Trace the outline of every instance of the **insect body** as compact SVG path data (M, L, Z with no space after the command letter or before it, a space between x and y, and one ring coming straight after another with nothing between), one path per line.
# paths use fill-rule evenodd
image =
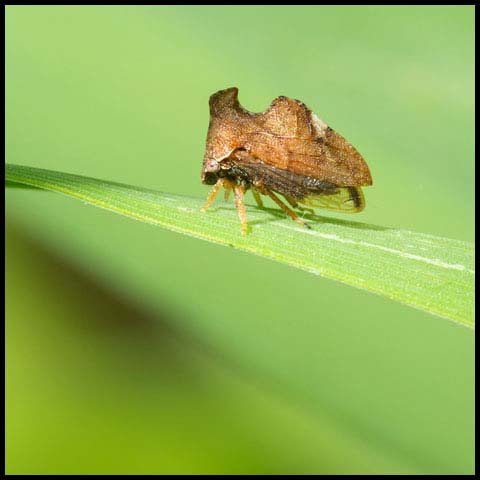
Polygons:
M251 189L259 207L263 206L260 194L267 195L295 221L308 227L290 207L306 210L303 206L324 208L346 212L358 212L364 209L365 203L361 187L371 185L372 181L368 166L354 147L322 121L301 102L283 96L276 98L265 112L253 114L239 105L237 88L231 88L214 93L210 98L210 122L202 171L202 182L214 186L202 210L205 211L223 186L226 198L232 189L242 225L242 233L247 233L247 222L244 203L245 190ZM275 193L281 194L291 206L285 204Z

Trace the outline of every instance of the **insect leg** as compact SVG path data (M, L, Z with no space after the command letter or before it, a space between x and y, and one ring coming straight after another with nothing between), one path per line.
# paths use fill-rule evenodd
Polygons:
M252 193L259 208L263 208L264 207L263 202L261 198L259 193L258 192L255 188L252 188Z
M299 206L295 199L289 196L284 195L285 198L288 202L293 208L298 208Z
M313 215L315 214L315 211L314 210L310 208L306 208L299 205L295 199L289 196L285 196L285 197L288 202L293 208L297 208L302 211L309 213Z
M201 210L204 214L206 212L208 208L214 200L220 189L222 188L223 184L223 179L219 178L215 185L213 186L211 191L204 205Z
M306 212L312 215L315 215L315 213L314 209L306 207L305 207L298 205L298 209L302 211Z
M241 230L242 234L247 234L247 228L248 227L246 214L244 200L245 188L241 185L235 185L234 188L235 203L238 210L239 217L242 225Z
M223 186L225 189L224 196L224 200L227 201L228 201L230 194L230 192L234 189L235 183L228 179L229 178L224 178L223 181Z
M267 189L265 189L265 193L278 205L295 221L301 225L308 228L312 228L310 226L297 216L297 214L281 201L274 193Z

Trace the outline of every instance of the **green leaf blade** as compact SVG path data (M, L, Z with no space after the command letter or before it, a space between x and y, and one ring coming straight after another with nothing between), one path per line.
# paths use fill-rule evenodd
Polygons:
M6 182L30 186L62 193L99 207L145 222L195 237L242 250L285 263L297 268L379 294L408 305L457 322L474 329L474 247L471 243L413 232L317 216L305 215L313 229L308 230L297 225L277 210L247 207L250 230L248 235L242 237L237 213L233 205L219 202L212 206L206 214L199 212L204 200L160 192L87 177L17 165L6 165Z

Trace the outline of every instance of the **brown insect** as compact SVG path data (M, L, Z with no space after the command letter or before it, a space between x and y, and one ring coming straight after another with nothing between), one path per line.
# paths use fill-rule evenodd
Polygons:
M214 93L210 98L210 121L202 172L202 182L213 187L202 210L206 211L222 187L225 188L225 200L234 191L235 200L242 226L242 233L247 233L247 222L244 201L245 190L251 189L258 206L264 207L260 194L267 195L295 221L302 225L309 227L299 216L274 193L281 194L292 207L302 210L312 210L299 206L316 207L353 213L363 210L365 203L361 187L372 185L372 180L368 166L358 151L340 135L330 128L300 101L281 96L275 99L264 113L253 113L243 109L238 100L238 89L234 87Z

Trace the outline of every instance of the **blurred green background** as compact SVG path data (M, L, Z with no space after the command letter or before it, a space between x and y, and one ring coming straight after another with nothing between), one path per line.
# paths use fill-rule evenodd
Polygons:
M355 473L472 474L474 469L474 332L395 302L260 258L133 221L55 194L15 189L6 191L6 442L7 474L81 473ZM239 86L241 103L251 111L263 111L278 94L300 99L360 150L371 168L374 186L365 190L367 209L353 219L470 241L474 240L474 7L255 7L153 7L59 7L9 6L6 10L6 158L8 162L64 171L199 197L208 195L199 178L208 122L208 96L228 86Z

